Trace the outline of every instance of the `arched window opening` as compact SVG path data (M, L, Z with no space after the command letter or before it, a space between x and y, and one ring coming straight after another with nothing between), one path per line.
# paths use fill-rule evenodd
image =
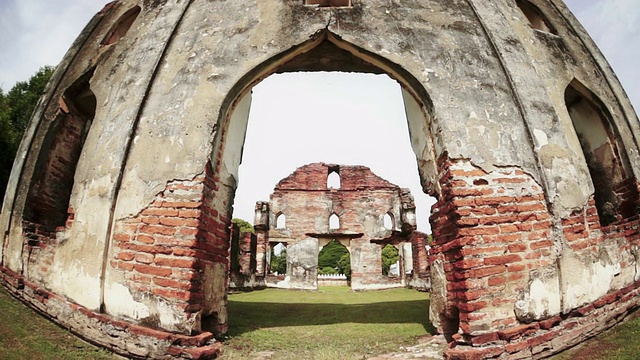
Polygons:
M394 228L394 219L392 214L390 213L386 213L383 218L383 225L386 230L393 230Z
M400 256L399 251L394 245L388 244L382 248L381 256L382 270L382 275L386 276L395 277L400 277Z
M603 103L583 85L575 81L565 90L565 102L577 136L581 145L595 190L594 196L600 219L601 225L605 226L621 218L625 218L634 215L635 205L638 191L627 185L630 179L626 169L630 169L629 162L618 132L611 122L611 116Z
M277 215L276 220L276 228L279 229L284 229L286 226L286 216L282 213L281 213Z
M141 9L139 6L135 6L122 15L112 28L107 34L101 43L102 46L109 45L117 42L126 35L126 34L131 27L141 11Z
M345 246L338 241L334 239L322 248L318 254L318 274L327 275L337 275L341 274L349 277L351 268L349 251Z
M524 0L516 0L516 4L521 10L524 14L533 28L540 31L556 34L556 32L544 15L542 11L537 7L528 1Z
M330 230L336 230L340 228L340 220L338 216L334 213L330 216L329 221L329 226Z
M43 226L46 231L55 231L57 227L65 225L67 218L73 215L69 213L69 204L74 181L74 176L83 145L95 114L97 102L95 96L91 90L89 82L93 74L93 70L81 77L65 91L61 100L61 111L53 122L44 140L27 200L23 219L33 225Z
M304 4L307 5L316 5L320 7L350 7L351 5L351 0L305 0Z
M330 189L340 189L341 185L341 182L340 177L337 171L335 170L329 173L327 177L327 188Z

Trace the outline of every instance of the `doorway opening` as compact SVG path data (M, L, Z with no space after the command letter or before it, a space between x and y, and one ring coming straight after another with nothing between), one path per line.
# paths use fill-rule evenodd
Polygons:
M287 268L285 283L294 275L304 280L304 289L317 289L319 239L345 237L367 251L350 250L352 277L355 263L366 274L359 279L362 289L371 290L367 275L382 278L380 267L380 244L375 241L415 230L429 231L429 208L436 201L423 193L436 194L436 156L431 131L430 102L419 82L403 69L374 54L365 54L327 32L321 32L313 39L290 51L297 53L281 64L267 63L247 74L225 100L226 112L214 139L214 149L211 155L212 174L221 180L225 186L216 191L217 203L213 205L229 217L261 220L254 224L256 231L275 231L276 235L271 241L287 243ZM416 200L416 206L388 205L380 212L359 218L336 202L321 216L304 218L304 214L293 214L287 207L270 210L267 199L275 184L286 186L286 176L300 166L320 162L334 165L353 164L369 167L379 181L399 185L402 202ZM301 218L311 224L312 230L295 236L292 226ZM347 225L355 221L374 229L376 234L350 231ZM392 208L396 226L389 229L384 228L383 217ZM332 192L327 186L328 171L317 185L317 191ZM310 80L315 94L309 96L298 83ZM287 213L285 228L277 228L277 212ZM327 99L333 94L348 101L350 108ZM340 191L344 190L349 178L340 170ZM218 205L225 195L233 208L226 210ZM339 226L331 226L330 215L339 216ZM226 314L210 313L226 322ZM310 209L318 205L311 199L306 205ZM274 96L277 90L291 92ZM404 188L413 189L410 196ZM268 115L268 107L276 111ZM273 154L278 154L277 161L273 161Z

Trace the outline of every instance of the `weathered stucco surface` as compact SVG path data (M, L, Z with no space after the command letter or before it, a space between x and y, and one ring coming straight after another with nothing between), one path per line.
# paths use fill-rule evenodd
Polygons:
M0 217L2 282L10 291L84 336L127 355L208 357L216 352L211 333L227 332L226 291L231 213L253 85L276 71L356 71L388 74L402 85L411 142L424 190L438 198L431 217L434 239L429 259L436 265L431 312L437 329L454 341L448 357L543 357L606 329L638 306L639 257L638 178L640 167L638 118L611 69L579 23L560 0L485 1L481 0L352 1L349 7L306 6L304 0L166 0L154 1L118 0L107 5L85 28L60 64L38 106L19 149ZM363 218L364 233L375 239L376 218ZM394 219L412 223L415 213L398 214ZM104 330L106 325L119 327L117 334Z

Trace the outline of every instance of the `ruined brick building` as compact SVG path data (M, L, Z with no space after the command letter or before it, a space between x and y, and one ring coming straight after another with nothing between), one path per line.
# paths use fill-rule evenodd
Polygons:
M268 202L258 202L256 206L255 223L255 239L245 235L244 239L255 242L254 251L243 251L245 258L255 256L256 266L252 268L249 261L243 261L251 276L247 280L256 284L266 280L270 256L276 244L287 244L287 273L284 281L264 285L297 289L317 289L318 256L320 249L332 241L338 241L351 253L351 287L355 290L381 289L409 285L423 289L428 288L428 269L425 235L416 231L415 207L413 198L408 189L403 189L377 176L368 167L315 163L303 166L277 184ZM401 277L397 279L382 275L381 250L385 244L391 244L400 250ZM246 285L238 287L251 287L256 285Z
M12 171L0 218L2 283L7 289L60 324L89 339L128 356L207 358L218 350L213 333L224 334L228 326L226 292L231 212L253 86L272 73L303 71L343 71L387 74L402 86L411 143L424 190L438 199L430 217L435 240L430 255L432 292L430 310L434 327L453 341L445 356L452 358L541 357L562 350L610 327L639 305L640 268L638 198L640 163L638 118L612 70L595 45L561 0L219 0L117 0L109 4L89 22L56 70L24 136Z

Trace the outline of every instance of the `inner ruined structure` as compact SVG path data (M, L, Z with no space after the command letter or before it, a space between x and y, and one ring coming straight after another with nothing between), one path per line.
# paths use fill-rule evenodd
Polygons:
M226 292L228 279L231 212L253 86L275 72L336 71L386 74L401 84L412 146L424 191L437 198L430 219L434 237L430 253L431 289L430 320L451 342L446 358L540 358L565 349L616 324L639 305L640 270L638 196L640 165L638 118L615 75L591 39L561 0L408 0L404 1L202 0L117 0L107 5L87 25L56 70L26 132L10 177L0 219L3 235L0 250L2 283L11 293L74 333L126 356L162 358L212 358L220 347L214 336L227 332Z
M343 245L350 254L351 266L351 278L350 285L353 290L372 290L408 286L424 290L429 289L429 278L426 243L427 235L416 231L415 207L413 197L408 189L403 189L377 176L367 167L316 163L303 166L277 184L269 202L257 202L254 225L255 234L239 234L236 228L232 228L231 254L243 254L231 260L231 288L247 289L269 287L293 289L316 290L318 286L318 256L321 249L332 241L336 241ZM382 275L381 249L389 244L398 248L400 256L400 276L396 278ZM286 246L287 271L279 277L269 276L271 255L278 243Z

